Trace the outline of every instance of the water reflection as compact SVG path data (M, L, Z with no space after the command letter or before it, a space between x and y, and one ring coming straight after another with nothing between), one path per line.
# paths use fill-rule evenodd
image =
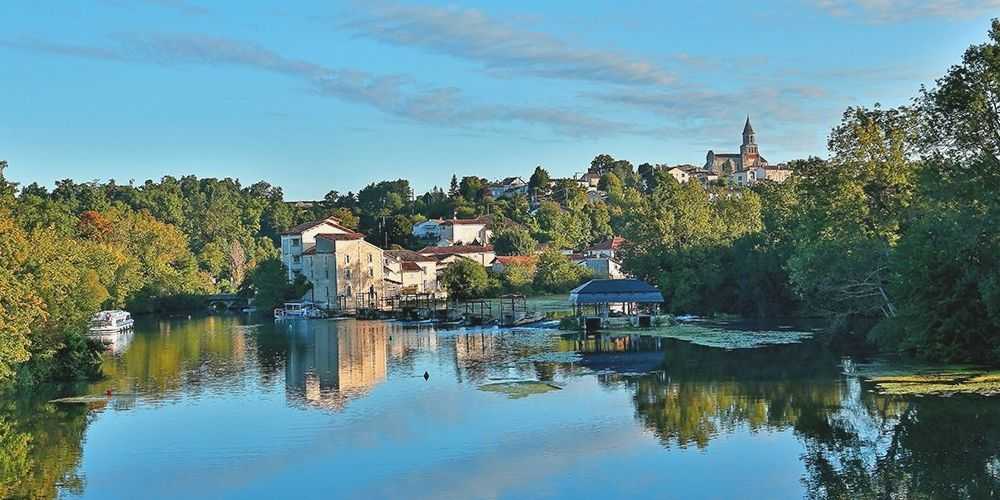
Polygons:
M879 396L860 380L842 374L842 357L818 342L729 351L647 336L579 336L540 331L463 330L440 332L385 322L340 321L249 324L233 316L141 323L125 352L105 355L106 380L99 383L46 388L0 401L0 497L76 495L101 496L103 475L84 476L87 460L113 460L115 443L103 440L87 428L121 411L124 417L165 411L196 421L217 418L215 413L254 399L241 424L264 431L251 433L255 454L277 453L290 442L314 442L296 434L280 434L253 411L269 413L292 407L298 416L283 414L282 429L307 429L314 424L326 430L340 453L372 454L375 443L388 447L374 461L387 463L381 479L392 479L391 471L409 471L410 458L453 461L446 470L491 452L492 446L480 442L483 423L462 421L460 414L487 404L490 435L507 436L509 447L526 439L525 426L543 437L563 428L573 415L585 413L584 439L617 444L601 431L601 421L616 422L614 431L639 436L646 446L629 451L632 467L656 469L679 463L693 451L711 462L732 453L764 460L792 457L802 468L800 496L819 498L988 498L1000 495L1000 401L987 398L911 398ZM505 379L533 379L555 382L567 389L512 402L474 389L480 383ZM558 487L580 482L573 470L606 464L617 445L607 444L600 455L561 457L567 449L546 448L543 453L575 465L539 475ZM399 415L432 407L437 418L449 418L447 434L427 420L386 442L361 440L384 433L373 421L402 426ZM55 396L103 393L109 387L118 394L104 407L47 404ZM739 495L722 484L676 493L685 497ZM594 487L594 495L624 496L613 481ZM724 473L734 485L761 480L727 468ZM318 455L309 459L338 472L336 458ZM788 436L797 449L772 448L776 436ZM199 434L201 451L214 449L214 436ZM393 409L378 420L346 418L379 414L379 405ZM350 421L369 422L359 433L346 435ZM653 478L645 496L661 493ZM420 377L426 369L434 372L429 383ZM278 476L290 486L298 476Z

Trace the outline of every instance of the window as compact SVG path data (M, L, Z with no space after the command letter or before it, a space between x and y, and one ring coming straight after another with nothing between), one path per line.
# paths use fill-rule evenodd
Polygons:
M291 246L296 247L300 246L301 242L302 241L298 238L292 238L291 241Z
M349 280L351 279L351 274L350 269L346 269L348 270L345 270L345 278Z
M345 257L346 259L346 263L349 264L350 264L350 255L346 255Z
M374 277L374 272L372 268L369 268L369 275L370 277Z
M368 254L368 262L371 263L373 262L373 256L370 254Z
M300 263L301 257L297 255L295 256L293 256L293 263L298 264Z

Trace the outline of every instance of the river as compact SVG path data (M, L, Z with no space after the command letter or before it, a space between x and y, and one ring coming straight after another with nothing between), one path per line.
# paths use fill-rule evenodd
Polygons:
M927 397L882 396L845 368L861 360L830 350L821 337L800 343L745 349L706 347L675 339L635 336L582 339L550 330L433 330L390 322L314 321L279 324L229 315L179 320L141 319L134 334L104 357L105 380L90 384L47 386L0 400L0 497L165 498L543 498L555 497L702 498L989 498L1000 495L1000 400L977 396ZM89 404L49 404L54 397L104 394L109 389L111 398ZM540 381L544 384L502 385L512 381Z

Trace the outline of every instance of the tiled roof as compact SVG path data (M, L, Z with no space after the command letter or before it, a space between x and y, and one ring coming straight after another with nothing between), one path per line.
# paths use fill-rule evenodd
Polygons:
M587 250L595 251L602 250L617 250L625 243L625 239L621 237L616 237L596 244L588 248Z
M517 264L523 265L524 264L533 264L538 261L538 257L534 255L520 255L516 256L497 256L494 262L498 262L504 265Z
M435 261L435 258L426 256L414 251L402 249L404 250L388 250L384 252L385 255L403 262L424 262Z
M420 272L423 268L415 262L409 261L403 261L401 267L403 271Z
M281 233L283 235L289 235L298 234L318 226L325 224L327 224L347 232L351 232L351 230L340 224L338 219L330 216L329 218L321 220L307 222L293 227Z
M434 255L445 255L460 254L479 253L492 252L493 248L492 245L479 246L473 245L464 245L460 246L432 247L426 247L418 252L419 253L425 255L429 254Z
M316 235L317 238L325 239L331 241L347 241L363 239L365 236L364 234L355 232L349 233L324 233Z
M441 223L443 225L487 225L492 224L493 220L493 216L482 216L477 218L469 219L450 219L446 220Z

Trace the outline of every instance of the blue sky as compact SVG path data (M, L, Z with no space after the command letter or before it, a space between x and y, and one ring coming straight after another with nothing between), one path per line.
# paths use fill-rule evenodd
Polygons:
M447 184L452 174L497 177L529 174L538 163L560 177L584 170L593 156L603 152L638 163L703 163L706 150L736 151L745 115L752 117L761 151L772 163L826 153L825 138L848 105L902 105L959 59L966 46L985 40L990 16L1000 15L1000 0L798 0L755 2L524 1L443 3L422 1L66 0L5 0L0 3L0 63L6 70L0 81L0 159L9 160L8 180L52 185L56 179L137 181L169 175L231 176L248 184L261 179L283 187L288 199L317 199L330 190L354 191L377 179L409 178L418 191Z

